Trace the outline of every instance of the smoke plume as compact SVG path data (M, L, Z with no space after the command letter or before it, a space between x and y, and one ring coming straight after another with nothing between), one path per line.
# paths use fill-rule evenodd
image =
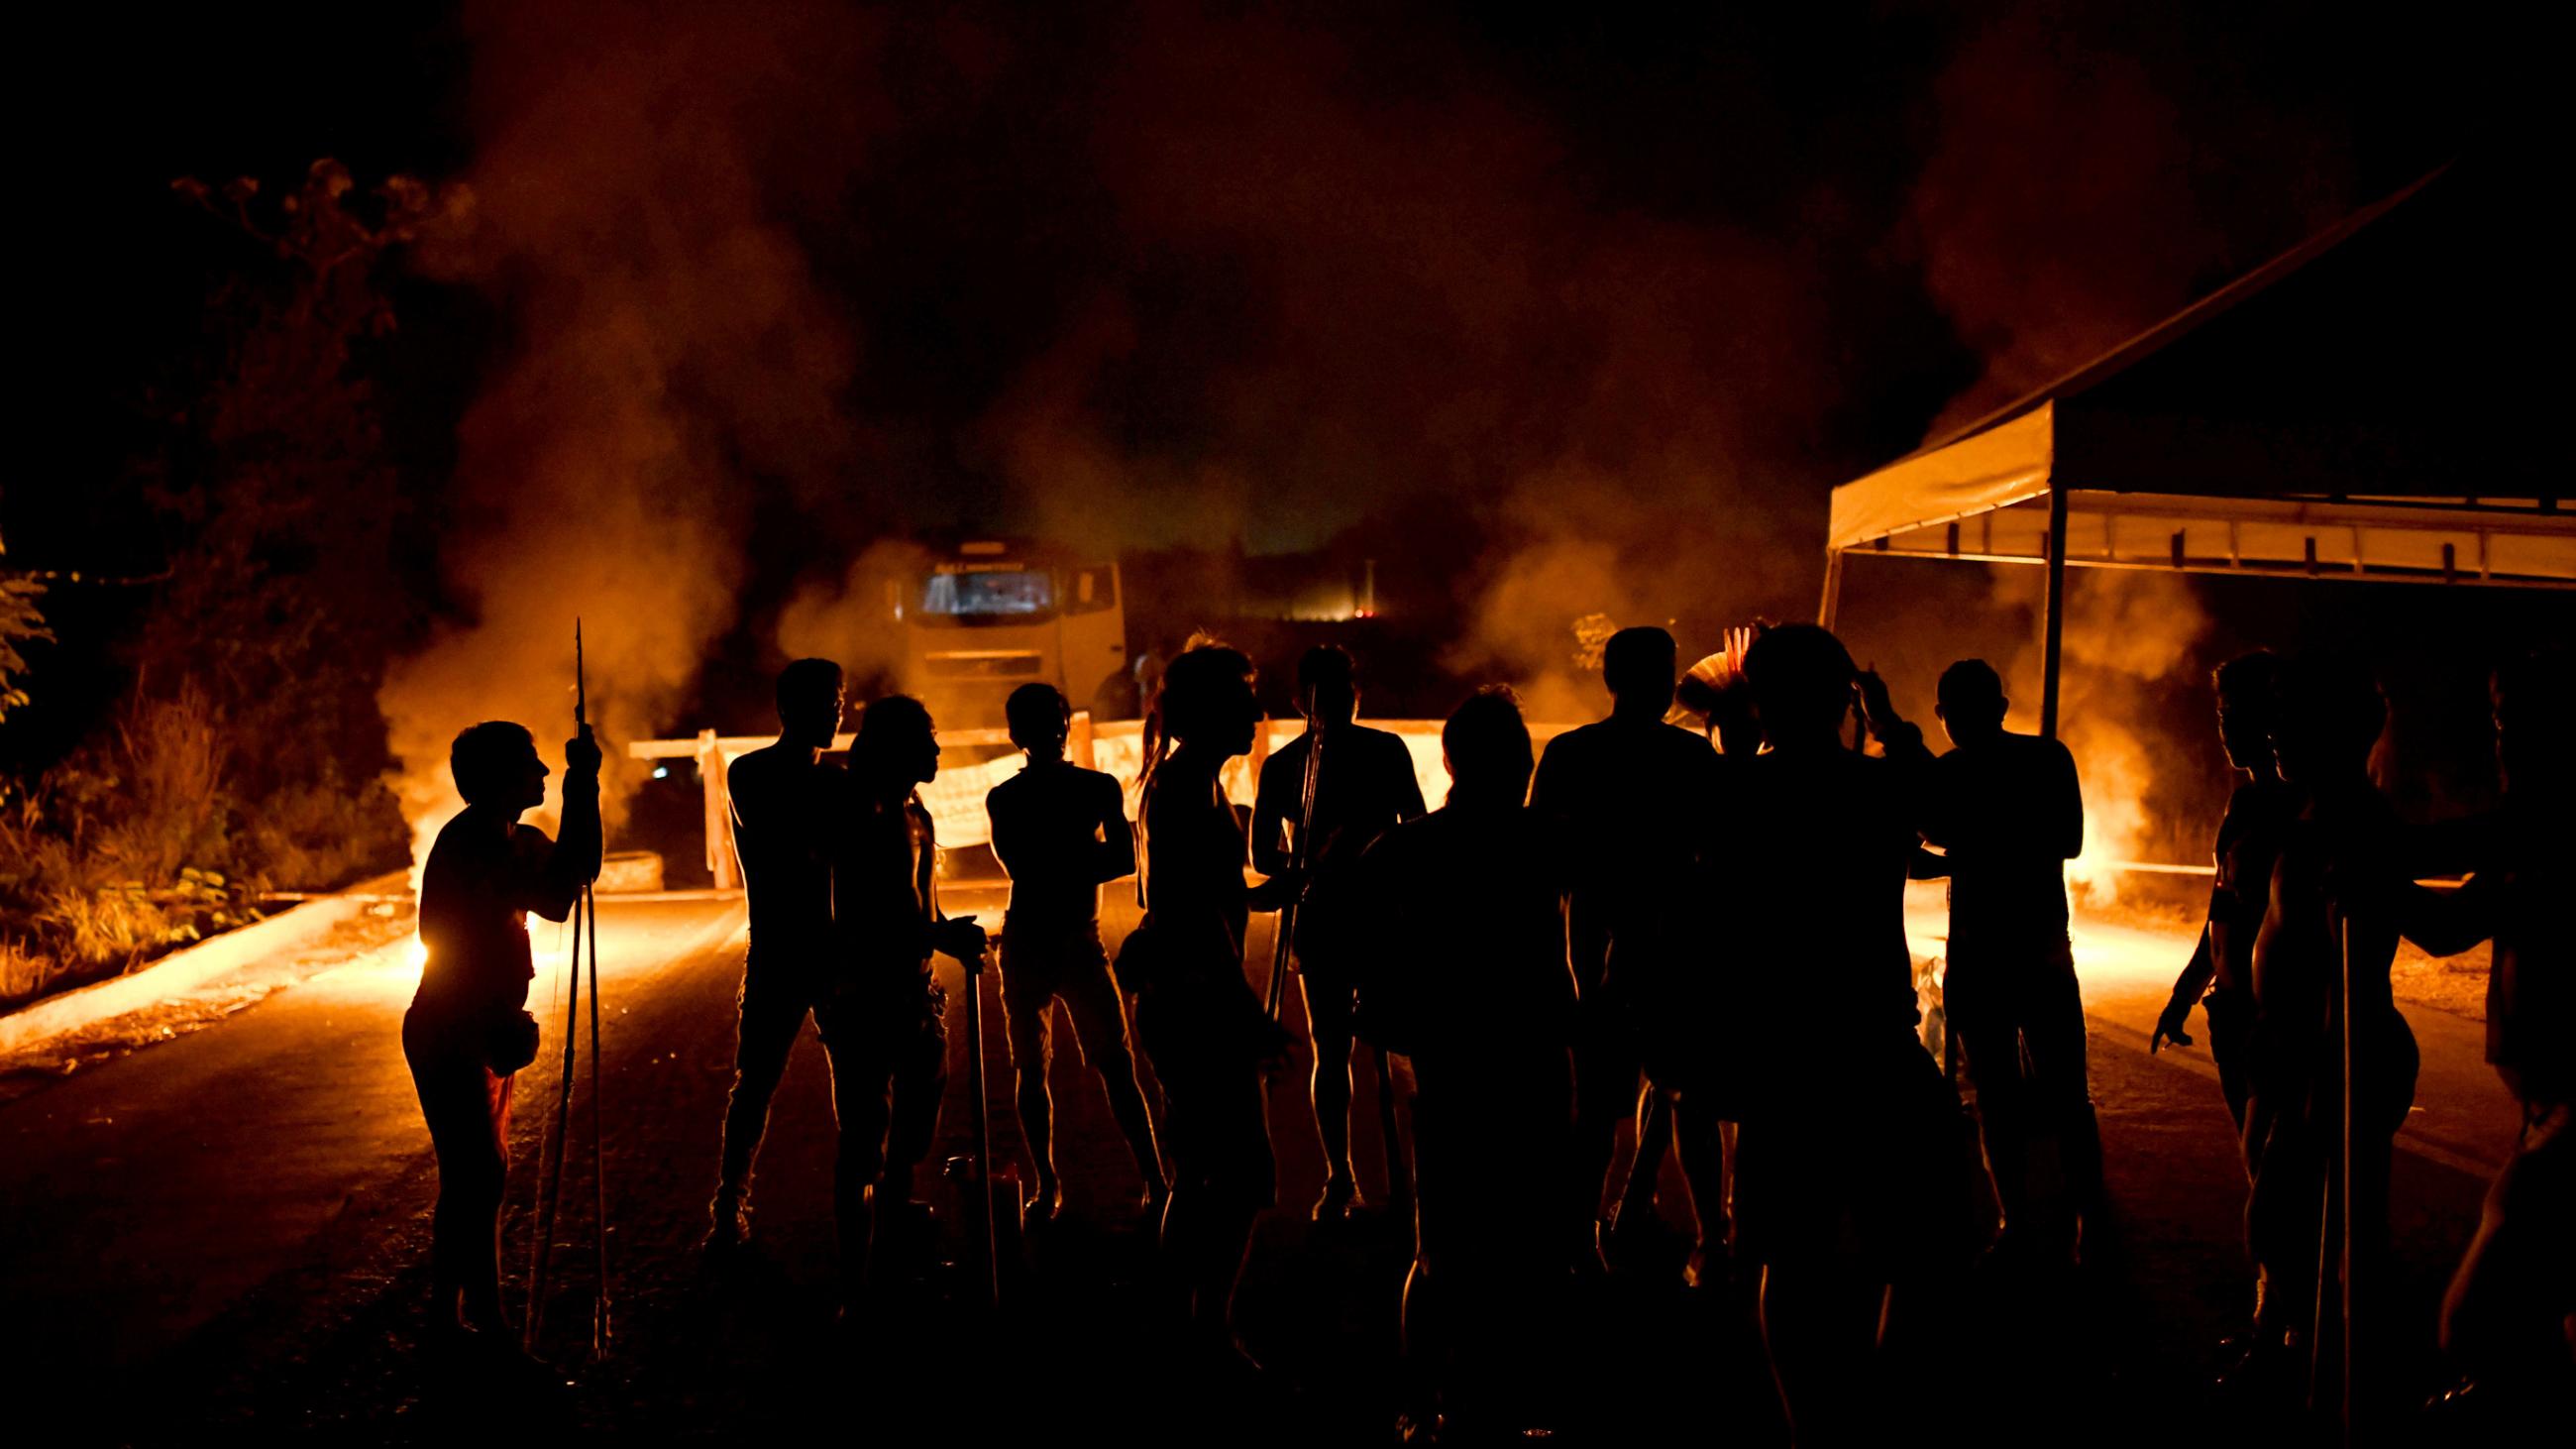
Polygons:
M396 786L424 841L455 804L443 763L449 737L477 718L518 719L548 742L570 734L574 618L587 637L591 718L611 754L609 808L622 799L620 746L662 726L692 683L706 650L735 623L749 497L762 480L786 478L821 493L846 459L850 432L836 406L856 349L776 205L771 188L816 173L793 164L819 148L856 142L849 107L837 101L806 110L863 68L857 39L839 28L679 6L649 18L568 7L492 7L476 13L475 119L483 144L470 176L472 215L428 257L435 272L488 293L515 326L506 358L463 419L443 568L461 615L391 674L381 696L402 770Z
M1690 656L1746 612L1802 613L1813 595L1824 488L1898 452L1944 401L1955 418L2118 341L2300 229L2334 177L2311 161L2314 126L2199 95L2192 24L2131 18L2150 44L2133 62L2051 4L2022 5L1957 36L1927 29L1931 54L1821 101L1780 57L1721 64L1755 37L1705 30L1706 76L1662 91L1674 147L1647 153L1596 131L1603 102L1529 57L1590 43L1579 29L1499 46L1468 17L1147 1L1064 12L993 6L856 8L781 0L760 5L490 5L470 11L473 221L430 259L507 322L503 354L461 425L454 514L442 522L452 621L383 691L415 820L443 800L446 739L486 715L561 728L574 615L592 640L593 706L611 744L677 727L713 651L738 664L829 652L863 673L889 652L867 550L932 523L1031 533L1085 546L1305 549L1357 532L1385 582L1436 575L1460 624L1446 666L1524 682L1541 714L1588 713L1600 696L1573 661L1577 618L1672 624ZM2270 121L2231 151L2207 143L2246 114Z

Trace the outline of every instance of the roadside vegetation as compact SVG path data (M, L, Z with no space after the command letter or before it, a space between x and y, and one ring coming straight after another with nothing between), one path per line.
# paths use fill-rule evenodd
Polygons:
M135 967L168 950L259 918L266 893L331 889L404 863L408 834L387 788L385 727L374 701L386 660L423 628L425 592L406 581L408 488L377 405L375 382L396 356L392 255L415 239L437 199L404 179L362 193L337 163L323 161L290 193L270 200L248 179L218 189L183 180L170 203L182 223L193 211L209 289L203 308L124 399L132 426L113 478L52 483L13 532L22 552L0 561L0 726L12 734L0 787L0 1006Z

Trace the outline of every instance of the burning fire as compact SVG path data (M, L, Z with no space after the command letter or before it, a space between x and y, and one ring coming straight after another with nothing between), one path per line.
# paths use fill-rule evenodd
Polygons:
M2076 904L2100 906L2108 903L2117 895L2118 879L2112 863L2137 859L2150 824L2143 800L2152 776L2143 746L2135 735L2115 721L2070 720L2063 731L2076 761L2085 812L2082 851L2067 867L2067 878Z

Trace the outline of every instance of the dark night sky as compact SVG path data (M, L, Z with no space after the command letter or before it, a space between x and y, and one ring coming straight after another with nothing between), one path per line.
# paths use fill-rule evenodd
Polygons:
M1131 546L1241 539L1256 552L1359 538L1375 553L1412 553L1484 657L1507 664L1557 652L1565 616L1592 608L1647 617L1805 606L1827 488L2082 361L2514 119L2513 38L2470 5L2384 18L2342 5L1884 4L1659 8L1122 3L1080 7L744 5L340 6L92 20L62 42L62 126L39 160L51 250L38 310L62 334L69 430L52 484L9 490L13 562L115 567L96 551L149 535L49 529L46 501L116 476L133 449L136 390L202 345L197 306L239 245L167 192L173 176L259 175L274 193L326 154L370 184L395 171L472 188L473 225L409 257L394 285L405 326L381 395L430 524L415 540L451 618L521 609L562 583L525 541L578 514L601 562L570 584L684 623L630 660L648 719L687 701L698 660L775 654L782 616L833 608L843 566L872 539L930 524L1015 528Z
M1803 374L1763 397L1800 415L1783 427L1727 430L1802 496L1913 442L1957 392L2030 382L2457 150L2499 95L2473 8L2393 23L2340 6L1923 5L1713 6L1695 17L1577 7L1107 6L1045 16L1017 7L722 7L540 7L562 18L542 37L507 11L399 4L179 11L144 24L108 19L67 47L82 99L46 160L82 335L114 384L184 338L220 243L163 189L178 174L290 179L315 155L337 155L365 182L394 171L474 180L498 137L558 88L677 83L636 53L688 41L708 114L737 127L735 158L761 171L746 209L788 230L858 356L833 400L874 465L951 492L955 508L1009 511L1018 487L997 420L1046 373L1114 451L1170 471L1216 456L1295 487L1295 508L1249 507L1254 532L1300 543L1393 489L1453 482L1412 436L1365 436L1364 413L1411 434L1443 411L1421 380L1452 365L1460 341L1491 345L1498 365L1461 380L1561 398L1586 364L1551 360L1568 343L1615 350L1635 323L1607 309L1488 332L1451 297L1409 307L1452 261L1530 255L1533 287L1675 286L1669 304L1751 309L1672 260L1752 239L1757 282L1812 290L1782 350ZM1526 441L1504 472L1573 450L1615 460L1659 414ZM1724 384L1757 370L1694 350L1691 381ZM1247 416L1238 389L1272 392L1306 422ZM1063 360L1104 324L1128 339L1117 357ZM1279 310L1339 304L1362 314L1323 325ZM812 62L779 74L760 30ZM630 202L609 177L602 211Z

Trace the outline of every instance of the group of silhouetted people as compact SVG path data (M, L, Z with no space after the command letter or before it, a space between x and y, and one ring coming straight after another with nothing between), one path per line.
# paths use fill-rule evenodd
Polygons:
M2150 1044L2186 1042L2191 1007L2201 1005L2226 1107L2239 1128L2248 1180L2244 1225L2254 1272L2250 1329L2232 1342L2222 1386L2251 1401L2384 1396L2395 1324L2388 1305L2391 1152L2413 1102L2419 1061L2415 1039L2391 992L2391 970L2401 936L2440 956L2491 941L2486 1054L2524 1113L2516 1151L2489 1191L2481 1223L2442 1303L2439 1339L2457 1379L2432 1408L2469 1443L2566 1411L2576 1333L2576 1154L2568 1139L2576 1061L2576 850L2565 824L2576 801L2564 750L2545 734L2576 705L2576 673L2564 651L2544 651L2500 666L2490 685L2503 802L2487 816L2409 828L2372 780L2372 759L2388 707L2369 671L2349 662L2246 655L2216 670L2220 732L2231 763L2242 773L2216 839L2217 872L2202 942L2178 980ZM2417 877L2467 871L2454 890L2428 889Z
M1565 1286L1637 1258L1667 1151L1689 1192L1688 1283L1758 1282L1763 1345L1795 1436L1838 1443L1880 1420L1883 1364L1928 1341L1978 1248L2017 1273L2074 1264L2102 1182L2063 871L2084 840L2075 762L2055 740L2007 731L2003 681L1980 660L1956 663L1939 680L1940 756L1828 630L1792 623L1747 634L1676 712L1677 648L1663 629L1622 630L1602 654L1613 711L1535 750L1515 695L1497 686L1470 695L1441 728L1447 800L1428 812L1403 741L1357 724L1358 679L1341 649L1309 650L1295 671L1304 734L1267 758L1248 812L1225 783L1261 726L1251 659L1205 641L1172 657L1152 694L1132 825L1122 782L1067 759L1071 709L1051 685L1016 690L1006 720L1027 764L988 795L994 853L1012 880L998 969L1037 1224L1061 1211L1048 1076L1060 1000L1129 1149L1183 1330L1215 1373L1251 1376L1230 1312L1257 1216L1277 1203L1268 1084L1289 1059L1289 1037L1246 966L1254 914L1281 911L1300 982L1327 1180L1312 1215L1327 1223L1361 1206L1350 1141L1354 1066L1373 1074L1391 1197L1416 1228L1402 1310L1416 1424L1462 1432L1539 1423ZM2181 1042L2197 1002L2244 1149L2255 1294L2228 1383L2262 1394L2309 1382L2342 1322L2363 1365L2378 1341L2391 1144L2413 1093L2415 1046L2388 986L2399 934L2441 953L2493 939L2489 1054L2525 1106L2528 1126L2444 1307L2444 1341L2490 1398L2565 1381L2571 1331L2569 1102L2576 1062L2566 755L2538 734L2570 701L2563 656L2500 670L2494 700L2507 803L2490 821L2406 830L2367 773L2386 708L2365 670L2256 654L2218 671L2221 737L2245 776L2221 826L2207 928L2156 1035ZM940 759L929 712L900 694L863 708L845 768L827 761L845 708L839 667L800 659L778 677L779 741L733 763L728 787L752 930L709 1246L728 1251L750 1234L752 1163L789 1051L810 1014L831 1057L845 1303L868 1296L871 1258L936 1136L947 1039L933 952L980 963L986 933L938 905L933 821L916 794ZM441 1325L490 1336L502 1327L493 1234L529 974L525 911L560 919L600 861L595 744L571 742L562 842L515 823L546 777L524 729L486 723L458 737L454 771L469 808L441 834L422 885L429 964L403 1034L441 1165L436 1258ZM1909 879L1947 878L1951 916L1941 994L1953 1062L1926 1050L1904 904ZM1100 890L1133 874L1144 917L1111 954L1101 932ZM2412 884L2437 867L2477 872L2449 894ZM1130 1026L1161 1099L1157 1120L1129 1055ZM1614 1179L1618 1126L1631 1120L1637 1150ZM2318 1307L2349 1287L2349 1317Z

